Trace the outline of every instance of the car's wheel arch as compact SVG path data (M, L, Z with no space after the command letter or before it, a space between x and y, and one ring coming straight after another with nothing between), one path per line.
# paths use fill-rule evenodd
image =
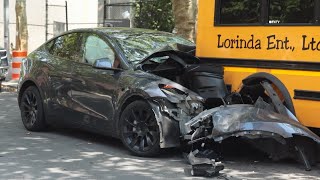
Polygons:
M115 127L116 133L119 138L119 123L121 115L124 109L130 104L135 101L139 101L139 100L143 101L147 101L147 99L144 94L138 93L133 93L131 94L126 96L122 98L121 99L118 104L117 110L114 117Z
M178 122L175 121L166 116L162 116L161 112L160 112L158 107L159 105L156 100L158 98L154 97L150 97L147 93L140 90L134 92L132 92L121 101L120 102L116 112L114 118L116 133L117 137L120 137L120 121L121 115L124 110L127 106L133 102L138 101L144 101L148 103L152 109L155 114L158 124L160 132L160 147L163 148L176 147L180 146L180 131ZM175 132L176 137L172 138L172 132Z
M24 80L22 84L19 88L18 100L18 104L20 107L20 104L22 96L25 91L26 90L31 86L37 87L36 88L39 92L41 99L44 100L45 98L44 94L40 87L36 82L37 81L35 81L31 79L26 79L28 80ZM43 108L44 112L45 122L47 122L47 118L46 113L47 115L46 111L47 113L47 107L46 102L45 104L43 100L42 104L43 102Z
M29 80L25 80L22 84L19 89L18 99L18 103L20 104L21 98L24 92L27 88L31 86L35 86L38 90L42 99L43 99L43 94L39 87L39 86L34 80L28 79Z

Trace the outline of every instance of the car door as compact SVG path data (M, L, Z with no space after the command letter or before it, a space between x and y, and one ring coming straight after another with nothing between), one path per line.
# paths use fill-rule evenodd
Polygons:
M46 46L48 56L43 57L39 57L41 61L47 63L49 69L48 74L48 78L50 86L50 91L49 99L48 121L54 121L55 124L59 123L68 124L71 122L69 117L72 116L72 112L70 110L73 106L73 102L71 96L72 65L74 60L80 58L78 55L81 48L79 47L80 39L78 33L70 33L56 38L49 42Z
M83 39L83 53L84 51L83 61L78 63L74 64L73 68L72 93L72 97L75 102L75 109L81 117L80 117L83 121L84 125L88 126L99 131L108 132L113 131L112 123L114 112L114 103L115 94L118 89L118 80L119 70L113 69L111 68L107 70L94 68L92 66L96 60L106 59L110 60L111 64L118 64L116 59L117 55L107 40L93 33L87 33Z

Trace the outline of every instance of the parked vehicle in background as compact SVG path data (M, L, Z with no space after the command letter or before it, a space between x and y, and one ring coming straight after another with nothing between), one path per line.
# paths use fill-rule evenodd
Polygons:
M8 70L9 63L8 62L7 52L4 48L0 47L0 81L3 81L5 78L7 74Z

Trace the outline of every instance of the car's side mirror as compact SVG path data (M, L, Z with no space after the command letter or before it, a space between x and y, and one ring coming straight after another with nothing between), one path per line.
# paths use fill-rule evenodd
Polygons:
M106 58L103 58L95 60L94 65L93 63L93 68L102 69L108 69L112 68L112 61L110 59Z

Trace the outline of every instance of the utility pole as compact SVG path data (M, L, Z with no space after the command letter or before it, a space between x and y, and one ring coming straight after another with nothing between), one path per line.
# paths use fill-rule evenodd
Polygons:
M68 4L66 0L65 3L65 7L66 21L66 31L68 31L69 30L68 25Z
M9 28L9 0L5 0L3 1L4 3L4 12L3 10L4 14L4 47L7 51L7 54L10 54L10 45Z
M49 40L48 39L48 0L46 0L45 5L45 13L46 11L45 18L45 41Z

